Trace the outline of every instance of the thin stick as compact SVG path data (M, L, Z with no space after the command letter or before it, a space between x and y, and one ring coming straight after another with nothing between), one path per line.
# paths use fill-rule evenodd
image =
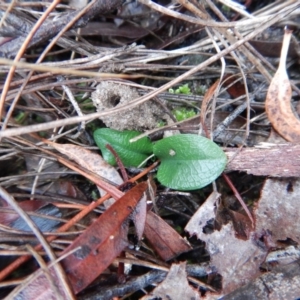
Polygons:
M117 164L121 171L122 177L124 182L127 182L128 180L128 176L124 166L118 154L117 153L110 144L106 144L106 146L105 146L113 155L116 160Z
M252 227L254 228L255 223L253 218L246 204L245 203L237 190L228 176L224 173L222 175L225 180L230 187L234 193L235 197L237 198L241 205L244 209L245 211L252 223Z
M80 108L71 91L68 86L67 86L63 84L62 83L62 87L64 91L68 97L69 100L72 104L74 108L78 115L79 116L83 116L83 114ZM70 138L77 139L85 129L85 123L83 120L80 125L80 127L77 133L76 133ZM62 79L64 78L60 76L58 79L60 81L64 80Z

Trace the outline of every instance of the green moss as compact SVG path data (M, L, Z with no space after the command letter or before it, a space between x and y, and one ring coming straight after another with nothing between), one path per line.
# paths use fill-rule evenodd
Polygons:
M191 91L188 85L189 84L185 84L180 86L175 90L173 89L169 89L169 93L177 94L181 94L190 95L191 93Z
M181 121L187 119L196 115L196 111L195 113L194 109L188 109L185 107L179 107L181 108L174 109L172 112L175 117L177 121Z

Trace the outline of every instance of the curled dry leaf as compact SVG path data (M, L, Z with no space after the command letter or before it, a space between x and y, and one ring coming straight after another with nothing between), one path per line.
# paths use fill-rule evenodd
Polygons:
M286 70L286 59L289 45L292 33L292 31L285 29L280 59L279 67L272 80L268 90L265 105L267 115L272 125L280 135L290 142L300 142L300 120L296 116L293 111L291 105L291 101L292 91L288 76Z

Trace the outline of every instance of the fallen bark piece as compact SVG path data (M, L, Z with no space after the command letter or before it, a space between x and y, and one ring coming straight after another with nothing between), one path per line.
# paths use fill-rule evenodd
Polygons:
M184 252L191 250L191 247L187 241L179 235L179 233L172 228L172 227L156 214L150 211L148 211L145 225L144 234L155 250L163 260L167 261L171 259Z
M238 150L233 148L228 148L224 150L228 158L228 163L224 172L236 171L240 171L259 176L288 177L300 177L300 144L283 144L281 145L273 145L263 149L261 148L244 148L236 155Z

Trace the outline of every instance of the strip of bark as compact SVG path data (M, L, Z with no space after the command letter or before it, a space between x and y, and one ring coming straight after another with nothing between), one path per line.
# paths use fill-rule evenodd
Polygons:
M225 152L228 158L228 163L225 172L236 171L240 171L259 176L288 177L300 177L300 144L290 144L284 144L268 146L268 148L243 148L236 156L237 149L231 148L226 148Z

